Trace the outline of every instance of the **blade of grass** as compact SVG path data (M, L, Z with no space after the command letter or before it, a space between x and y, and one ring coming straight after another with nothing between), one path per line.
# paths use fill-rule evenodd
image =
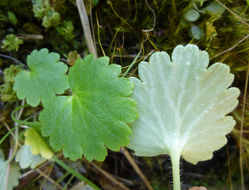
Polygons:
M132 62L129 66L128 68L122 76L123 77L125 77L133 66L135 64L141 53L141 49L138 54L136 56Z
M78 172L73 169L66 164L62 161L58 159L58 158L54 156L54 157L51 159L67 171L82 181L86 183L91 187L96 190L102 190L97 186L91 181L86 178Z
M103 55L105 56L106 55L101 43L100 36L100 29L99 31L100 26L97 11L96 14L97 27L98 41L99 44Z
M249 24L242 18L230 9L220 1L218 0L214 0L221 5L223 7L229 12L242 23L249 27Z
M72 175L65 185L62 190L67 190L67 188L70 183L75 176Z
M211 60L228 52L232 50L238 46L240 44L249 38L249 34L245 36L239 40L233 45L229 48L221 52L210 58L210 60Z
M129 26L131 25L125 20L125 19L120 16L114 8L112 3L111 0L107 0L107 3L111 8L116 16L124 23Z
M8 136L19 126L17 125L15 126L5 134L3 138L1 138L0 142L0 146Z

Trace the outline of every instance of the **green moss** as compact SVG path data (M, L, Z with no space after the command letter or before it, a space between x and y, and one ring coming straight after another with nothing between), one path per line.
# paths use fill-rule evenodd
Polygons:
M74 29L73 22L71 21L64 21L63 24L57 27L56 28L57 32L62 35L65 39L65 40L69 41L67 40L72 40L74 38L74 34L73 33Z
M10 67L5 69L4 72L4 83L1 85L0 86L1 101L4 102L10 102L17 101L17 98L16 93L13 89L13 85L15 76L16 76L21 69L21 66L19 65L11 65Z
M54 7L52 6L48 0L43 1L41 0L34 0L33 2L33 6L34 16L42 20L42 23L45 28L55 27L59 25L60 23L60 15L59 13L55 11Z
M8 34L10 35L7 35L3 41L3 44L1 48L2 48L9 51L18 51L19 47L19 45L23 44L23 40L22 40L18 38L13 34Z

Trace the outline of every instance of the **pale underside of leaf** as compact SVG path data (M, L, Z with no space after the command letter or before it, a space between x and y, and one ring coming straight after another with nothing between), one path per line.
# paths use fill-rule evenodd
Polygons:
M4 190L4 189L8 190L12 190L13 188L19 184L19 178L21 175L19 169L20 171L20 167L16 164L14 163L10 163L8 174L7 176L8 163L7 165L5 160L4 162L4 157L2 152L0 149L0 190ZM8 177L7 186L7 188L5 188L6 186L6 177Z
M37 166L45 161L46 160L39 155L34 155L32 154L30 146L24 145L18 150L18 151L16 155L15 160L17 162L19 162L19 164L22 169L27 169L25 168L31 167L33 169Z
M197 46L193 45L177 46L174 50L172 56L172 62L167 52L158 52L153 54L150 59L149 63L143 61L139 65L139 76L141 80L135 78L131 78L135 85L134 93L132 98L137 101L137 106L139 113L139 119L132 125L133 131L129 147L135 151L136 155L143 156L154 156L164 154L181 154L186 161L196 164L199 161L211 159L214 151L224 146L227 140L225 136L233 129L235 122L231 116L225 116L235 108L238 103L237 97L240 91L236 88L229 88L232 82L234 77L227 65L220 63L216 63L207 68L209 60L207 52L199 50Z
M107 153L106 147L114 151L119 151L120 147L128 144L131 130L127 124L133 122L137 116L137 112L134 101L128 97L132 92L133 86L129 79L122 78L118 78L121 71L120 66L116 65L108 65L109 59L104 57L94 60L94 57L91 55L84 58L84 60L78 60L69 72L69 81L72 92L72 96L60 96L55 98L45 106L45 110L41 113L39 118L42 123L42 134L50 137L49 141L54 150L58 151L62 149L65 157L68 157L73 160L80 158L83 154L90 161L94 159L103 161Z

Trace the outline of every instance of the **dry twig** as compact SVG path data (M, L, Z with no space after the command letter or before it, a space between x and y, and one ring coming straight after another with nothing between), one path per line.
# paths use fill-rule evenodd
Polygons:
M88 17L85 6L83 0L76 0L76 3L80 17L80 18L82 25L85 37L87 44L88 47L90 52L94 54L95 57L97 57L97 53L95 43L94 45L92 35L89 22Z
M249 25L245 20L230 9L220 1L218 0L215 1L218 3L223 7L234 16L242 23L249 27Z
M98 171L107 178L116 184L120 187L125 190L129 190L129 188L124 185L117 180L110 174L102 169L98 166L92 162L90 164Z
M149 190L153 190L153 189L145 175L144 175L138 166L135 162L133 158L131 157L129 153L126 149L122 147L121 150L121 151L125 156L136 172L141 178L144 182Z
M244 190L245 190L244 178L243 167L243 150L244 152L243 147L243 134L244 120L245 108L246 104L247 90L248 85L249 69L249 64L248 62L248 66L245 82L245 84L243 98L242 113L241 118L240 133L239 144L240 152L240 156L239 160L240 164L241 182L241 189Z
M209 59L211 60L228 52L233 50L235 48L241 43L243 42L249 38L249 34L247 34L247 35L243 37L243 38L238 41L233 45L229 48L225 50L220 53L219 53Z

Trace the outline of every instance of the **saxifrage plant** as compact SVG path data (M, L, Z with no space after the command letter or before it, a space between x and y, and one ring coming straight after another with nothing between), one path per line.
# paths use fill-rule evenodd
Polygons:
M207 68L209 61L209 57L207 51L200 51L196 45L179 46L174 49L171 60L169 55L165 52L158 52L153 54L150 58L149 62L141 62L138 69L140 80L131 76L130 80L136 85L132 97L136 101L139 114L139 118L132 126L133 133L128 147L133 150L137 156L154 156L168 154L171 158L173 174L173 190L180 190L180 172L179 168L181 155L187 161L193 164L202 161L211 159L214 151L219 149L226 144L227 140L225 135L229 134L235 125L233 117L227 115L238 105L239 88L229 88L234 79L234 75L230 73L229 66L221 63L216 63Z
M129 142L129 138L131 130L128 124L133 122L137 117L136 102L129 97L132 93L134 85L127 78L119 77L121 70L121 66L114 64L109 65L109 57L101 57L95 60L93 55L89 55L83 59L78 59L74 65L69 69L68 76L66 74L68 67L63 63L59 61L60 57L57 53L49 53L47 49L42 49L39 51L35 50L28 56L27 61L30 71L22 71L16 76L15 81L14 88L17 92L18 99L25 99L28 104L32 106L37 106L41 101L44 108L39 117L39 121L33 124L39 126L42 136L49 138L49 145L56 151L62 150L65 157L75 160L82 157L82 153L90 161L94 159L99 161L103 161L107 154L106 147L114 151L119 151L121 146L126 146ZM32 142L29 142L32 151ZM64 93L67 89L67 92L63 95L58 95ZM32 122L27 124L33 126ZM33 138L34 142L38 138Z
M229 88L234 78L226 64L216 63L208 68L209 58L207 52L201 51L196 45L178 46L173 50L172 61L166 52L157 52L152 55L149 62L140 62L139 67L139 74L140 80L134 77L128 79L119 77L121 70L120 66L114 64L108 65L109 59L105 57L94 59L94 55L89 55L83 59L78 59L66 75L68 69L66 65L59 61L59 55L55 53L49 53L47 49L35 50L28 57L27 61L30 71L21 71L15 79L14 88L17 92L18 98L25 99L30 106L37 106L41 101L44 108L40 114L38 122L24 122L13 119L18 122L30 125L34 129L28 129L25 133L25 144L30 145L32 154L40 153L44 158L50 159L54 154L46 144L46 140L39 136L39 132L43 137L48 137L50 146L56 151L62 150L65 157L75 160L83 155L90 161L94 159L103 161L107 153L106 147L116 151L129 143L129 136L131 136L129 148L134 150L137 156L155 156L168 153L172 160L174 190L180 190L180 176L179 165L181 156L187 161L194 164L200 161L211 159L214 151L226 144L226 135L233 129L235 122L231 116L225 116L237 106L239 90L235 88ZM33 165L30 161L26 163L18 158L24 166ZM129 97L132 93L134 83L136 87L132 96L133 100ZM135 122L132 127L133 135L128 124ZM137 113L135 100L139 114L139 118L136 122Z

